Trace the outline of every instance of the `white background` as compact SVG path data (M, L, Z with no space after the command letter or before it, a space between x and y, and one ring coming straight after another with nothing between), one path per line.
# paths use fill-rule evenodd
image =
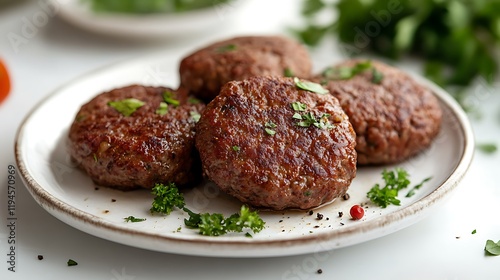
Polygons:
M415 225L379 239L334 251L290 257L245 259L191 257L154 252L133 248L97 238L81 232L57 220L38 206L17 177L16 192L16 273L8 271L7 188L8 164L15 164L13 149L16 130L24 117L35 105L52 91L75 78L111 63L139 57L157 51L168 49L180 56L205 43L237 34L286 34L288 26L299 24L298 1L277 1L251 0L243 8L230 10L234 19L221 17L222 27L195 37L175 38L152 42L124 40L90 33L69 25L56 16L52 17L23 43L17 47L11 44L8 34L13 33L21 35L24 23L42 10L38 1L20 1L0 8L0 57L7 65L12 77L13 89L10 96L0 107L0 279L193 279L498 279L500 275L500 257L485 256L484 246L487 239L500 240L500 187L497 183L500 169L500 152L490 155L477 152L468 173L450 199L431 215ZM500 95L498 82L491 89L480 83L472 89L471 105L481 113L481 118L471 117L477 141L500 144ZM311 50L312 56L317 58L330 50L326 44L321 50ZM69 267L65 264L69 258L78 261L79 266ZM327 64L343 57L335 54L332 47L331 61L322 61ZM37 255L43 255L43 261L37 259Z

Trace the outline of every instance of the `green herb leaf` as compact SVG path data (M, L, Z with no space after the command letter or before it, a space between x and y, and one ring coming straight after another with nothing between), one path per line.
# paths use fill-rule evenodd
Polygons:
M67 266L75 266L79 264L75 261L71 259L70 258L67 262Z
M407 171L401 168L397 168L393 171L383 170L381 175L385 182L385 186L381 188L379 184L376 184L368 191L367 196L373 203L385 209L389 204L400 206L400 201L397 197L400 190L407 188L410 184L409 175ZM414 195L415 191L421 188L423 184L431 179L431 177L425 179L419 184L412 188L412 189L407 195L407 197Z
M240 147L235 145L236 146L232 146L232 150L236 152L239 152L240 151Z
M320 94L328 94L329 92L328 90L324 88L319 84L307 81L301 81L299 78L295 77L294 80L295 85L300 89L306 90L312 92Z
M384 77L383 74L374 67L372 65L371 61L367 60L368 61L362 61L357 63L351 67L346 66L330 67L326 68L322 73L323 77L328 80L345 80L350 79L357 75L366 71L371 70L372 74L372 83L376 84L380 84Z
M137 99L133 98L127 98L129 99L124 99L120 101L111 101L106 104L109 104L107 105L112 107L116 110L123 115L128 117L129 116L133 114L138 108L142 107L145 103Z
M376 84L380 84L382 81L384 77L383 73L382 73L379 71L374 67L373 69L372 67L372 83Z
M311 125L316 127L320 129L331 129L335 127L329 122L329 120L330 114L326 114L324 113L317 119L315 115L311 112L307 112L307 113L300 115L299 113L295 113L292 117L294 119L301 120L295 124L300 127L307 128L311 126Z
M307 109L307 105L303 103L299 102L293 102L291 105L294 111L305 111Z
M476 234L477 232L475 228L471 233L472 234Z
M180 104L179 100L175 99L174 93L173 93L169 91L165 91L162 96L163 96L164 101L168 104L170 104L176 107L177 106L181 105Z
M129 216L129 217L124 218L125 222L133 222L133 223L137 222L141 222L147 220L144 218L137 218L133 216Z
M273 129L277 127L277 125L270 121L265 124L265 130L267 134L271 135L271 136L276 134L275 130Z
M156 114L162 115L162 116L166 114L168 111L168 104L164 102L161 102L159 105L159 106L156 111Z
M287 66L284 70L284 76L287 77L293 77L294 75L293 71L288 67Z
M492 154L496 152L497 150L497 145L493 143L480 143L482 144L477 144L476 146L480 151L485 153L488 154Z
M201 102L202 101L194 97L189 97L188 99L188 103L191 104L200 104Z
M179 192L177 188L174 183L170 183L166 185L162 184L155 184L152 190L152 193L155 197L152 203L152 206L150 210L151 213L160 213L168 215L173 211L174 207L183 208L185 204L184 197Z
M190 114L191 118L196 122L198 122L199 121L201 117L200 113L199 113L196 111L191 111Z
M496 256L500 255L500 240L497 242L496 243L492 240L487 240L485 247L485 250L487 254Z
M224 53L236 50L237 48L237 46L233 44L230 44L228 45L217 47L215 51L218 53Z
M179 13L211 7L215 7L225 5L232 0L195 0L197 1L189 0L178 0L174 1L156 0L111 0L84 0L81 2L88 2L92 10L99 13L114 13L137 14L168 13Z

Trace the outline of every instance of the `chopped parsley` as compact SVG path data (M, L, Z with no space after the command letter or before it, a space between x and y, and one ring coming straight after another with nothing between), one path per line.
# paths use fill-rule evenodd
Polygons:
M407 171L401 168L397 168L393 171L382 170L382 177L385 181L385 185L382 189L379 184L376 184L368 191L367 196L373 203L383 208L385 208L391 204L399 206L401 201L397 198L399 191L408 187L410 183L409 177L410 177ZM418 190L423 184L432 178L426 178L419 184L414 187L410 191L407 195L407 197L414 195L415 190Z
M165 102L161 102L159 105L159 106L156 111L156 114L163 115L161 116L165 115L168 111L168 104Z
M118 101L111 101L107 103L109 107L110 106L116 110L123 115L127 117L133 114L137 109L141 107L145 104L144 102L134 98L128 98Z
M492 154L496 152L497 150L497 145L493 143L483 143L481 144L477 144L476 146L480 151L485 153L488 154Z
M222 46L216 48L216 52L219 53L224 53L236 50L237 48L238 47L234 44L231 44Z
M382 81L384 77L383 73L382 73L379 71L374 67L372 69L372 83L376 84L380 84Z
M477 232L475 228L471 233L472 234L476 234Z
M406 195L406 197L410 197L414 195L416 190L418 190L422 187L424 183L432 179L432 177L427 177L429 178L426 178L419 184L413 187Z
M307 128L311 126L312 125L318 128L323 129L331 129L335 127L330 123L328 119L330 116L330 114L323 113L318 119L312 112L308 112L303 114L295 113L291 118L295 119L300 121L296 123L297 126Z
M265 126L264 130L265 128L266 133L272 136L276 134L276 131L274 130L277 126L277 125L270 121L268 121L265 125Z
M323 87L319 84L307 81L301 81L299 78L295 77L294 80L294 82L297 87L297 88L308 91L320 94L328 94L329 92L328 90Z
M191 111L190 114L191 118L196 122L198 122L199 121L201 117L200 113L199 113L195 111Z
M124 218L125 222L132 222L132 223L145 221L147 219L143 218L137 218L133 216L128 216L130 217L126 217Z
M180 104L179 100L175 99L174 93L173 93L169 91L165 91L162 96L164 100L167 104L170 104L176 107L177 106L181 105Z
M299 102L294 102L291 104L291 108L292 107L294 111L305 111L307 109L307 105L303 103Z
M198 229L201 235L214 236L219 236L231 232L241 232L247 228L256 233L260 232L264 228L265 222L261 219L256 211L252 211L245 205L242 206L239 213L236 213L226 218L221 213L196 213L185 207L185 201L183 195L178 190L175 184L171 183L166 185L160 184L156 184L152 192L155 196L152 204L151 213L157 212L168 215L173 211L174 207L181 209L189 215L189 219L184 220L185 225L190 228Z
M232 150L236 152L239 152L240 151L240 147L235 145L236 146L232 146Z
M484 249L488 255L491 255L496 256L500 255L500 240L497 242L496 243L492 240L487 240L486 244Z
M200 100L194 97L189 97L188 99L188 103L191 104L200 104L201 102Z
M70 266L75 266L79 264L75 261L71 259L70 259L67 261L67 265Z
M152 203L151 210L150 208L151 213L160 213L168 215L173 211L174 207L183 208L185 204L184 198L177 188L174 183L170 183L167 185L159 184L155 184L152 190L152 193L155 197Z
M294 77L294 74L292 70L288 67L287 66L284 70L284 76L287 77Z
M328 80L345 80L350 79L359 74L366 71L371 70L372 74L372 83L376 84L380 84L383 79L383 74L374 67L372 65L371 61L367 60L367 61L358 62L354 66L350 67L348 66L330 67L323 71L322 76Z
M265 222L258 216L257 212L250 210L245 204L241 208L239 213L236 213L227 218L219 213L206 213L198 214L191 211L186 211L189 215L189 219L185 219L185 223L187 227L198 229L200 234L210 236L218 236L226 234L230 232L241 232L246 228L251 229L254 233L258 233L264 228Z

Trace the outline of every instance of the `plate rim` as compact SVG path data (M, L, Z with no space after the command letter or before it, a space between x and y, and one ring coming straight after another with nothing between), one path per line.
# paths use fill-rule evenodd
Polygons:
M423 211L436 205L457 187L471 165L474 153L474 140L472 128L467 116L460 106L446 91L422 76L405 71L423 85L428 87L459 123L459 132L463 138L463 146L461 146L461 154L455 166L445 180L427 195L402 208L373 219L365 221L361 224L345 228L340 228L331 232L322 232L317 234L297 236L293 238L264 240L254 239L237 239L233 240L212 238L207 246L238 246L249 250L251 254L241 254L241 249L236 251L224 250L209 252L205 250L191 251L169 250L155 250L155 248L135 245L113 240L95 232L116 232L130 238L141 236L147 239L164 242L176 243L182 247L183 245L195 246L200 244L207 245L207 239L178 238L151 233L147 233L133 228L121 227L92 214L78 209L52 195L32 177L27 168L22 153L23 136L28 122L41 107L73 84L81 82L110 70L138 63L142 58L116 63L98 68L71 80L56 88L38 102L33 107L26 115L19 126L14 139L14 149L15 161L23 182L31 195L39 205L53 216L67 224L84 232L105 239L129 246L168 253L198 256L221 257L265 257L298 255L318 251L304 250L312 245L348 237L354 233L367 233L366 238L358 242L333 245L323 251L357 244L390 234L411 225L424 218L427 215L416 215ZM381 230L385 230L386 226L390 225L405 219L407 218L406 224L389 231L383 235L370 238L369 234ZM93 233L81 227L89 224L95 226L96 231ZM276 248L290 247L292 243L295 250L286 250L279 252ZM259 249L268 249L263 252L259 253ZM68 223L68 217L74 220ZM414 221L408 222L409 217ZM270 253L274 249L274 253Z

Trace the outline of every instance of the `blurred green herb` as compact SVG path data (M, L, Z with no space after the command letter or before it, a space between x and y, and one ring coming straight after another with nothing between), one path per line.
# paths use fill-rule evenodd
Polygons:
M341 0L334 2L323 0L304 0L302 8L302 13L306 21L305 27L295 31L298 37L307 45L316 45L328 35L334 34L344 45L344 50L354 55L368 50L393 59L397 59L405 55L420 55L425 61L424 71L427 77L442 86L467 86L479 75L491 84L498 71L498 66L494 51L498 48L500 41L500 0L434 0L416 1L404 0L396 1L374 0L370 1L358 0ZM331 15L329 20L324 15Z
M108 13L146 14L153 13L177 13L206 8L230 2L232 0L195 0L197 1L189 0L81 0L88 3L93 11L101 13L103 12Z
M497 145L493 143L481 143L476 145L476 148L483 152L487 154L492 154L496 152L497 150Z

